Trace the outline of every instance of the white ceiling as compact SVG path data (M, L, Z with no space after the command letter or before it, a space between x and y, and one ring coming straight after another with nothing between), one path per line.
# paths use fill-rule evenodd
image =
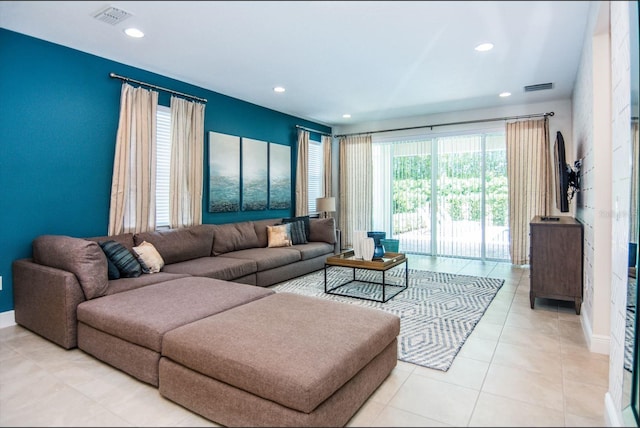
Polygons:
M590 2L584 1L199 1L1 1L0 6L0 26L5 28L156 73L278 111L331 126L437 113L566 99L571 96L580 58ZM92 16L107 6L114 6L134 15L115 25L100 22ZM141 39L130 39L122 33L129 26L139 27L147 35ZM523 86L552 82L552 90L525 93ZM483 53L473 50L476 45L487 40L496 45L493 50ZM274 93L272 88L278 85L286 87L285 93ZM503 90L513 93L509 98L497 97ZM342 119L343 113L351 113L352 119Z

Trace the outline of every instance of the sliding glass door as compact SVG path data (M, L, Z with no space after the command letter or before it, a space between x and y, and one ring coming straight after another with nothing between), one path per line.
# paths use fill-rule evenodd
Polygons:
M509 259L508 240L506 158L504 131L456 135L440 135L401 141L377 141L373 145L374 180L374 229L387 231L387 236L399 239L402 252L471 258L505 260Z

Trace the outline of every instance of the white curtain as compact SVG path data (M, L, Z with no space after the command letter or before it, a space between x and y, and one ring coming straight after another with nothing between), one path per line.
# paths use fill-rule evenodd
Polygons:
M332 145L332 138L324 134L321 138L321 142L323 150L323 197L329 197L333 196L332 193ZM324 214L327 217L334 217L334 212L328 212Z
M204 118L205 104L189 101L172 95L171 100L171 154L170 177L170 227L176 228L202 224L203 163L204 159Z
M120 114L116 140L111 192L108 234L113 235L130 232L135 233L155 229L156 123L156 114L158 102L158 93L142 88L136 88L124 82L121 91Z
M309 139L309 132L299 128L298 133L297 164L296 165L296 180L295 193L296 197L295 214L297 216L303 216L308 214L308 161Z
M372 181L372 139L370 135L364 136L353 136L341 138L339 144L340 183L339 222L343 240L342 245L345 249L353 246L352 237L355 230L371 231L372 221L372 204L373 200Z
M329 197L333 196L332 193L332 146L332 137L324 135L321 138L321 142L323 149L323 193L324 197Z
M551 153L547 118L537 120L530 120L507 123L506 130L509 215L510 239L510 254L512 264L529 264L529 224L535 215L548 216L551 203L551 178L550 159Z

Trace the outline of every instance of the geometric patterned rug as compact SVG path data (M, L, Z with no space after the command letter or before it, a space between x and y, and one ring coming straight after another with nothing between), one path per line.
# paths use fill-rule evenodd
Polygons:
M340 296L324 293L324 269L268 287L277 292L289 292L349 303L384 310L400 317L401 322L398 351L399 360L443 371L447 371L466 340L504 283L502 279L443 273L421 270L409 269L409 287L385 303ZM358 269L357 274L357 281L348 286L352 293L378 298L381 293L381 285L371 284L365 281L382 282L381 272ZM352 268L336 267L328 267L327 272L327 287L335 286L353 278ZM403 285L405 272L404 264L386 271L385 276L385 283Z

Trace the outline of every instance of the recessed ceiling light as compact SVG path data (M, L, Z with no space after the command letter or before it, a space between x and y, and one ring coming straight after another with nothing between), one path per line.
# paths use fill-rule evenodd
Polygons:
M140 30L136 28L128 28L124 30L125 34L133 38L140 38L144 37L144 33Z
M509 92L503 92L498 95L501 97L507 97L511 96L511 93Z
M351 115L347 113L348 114L343 114L342 117L345 118L351 118Z
M285 88L280 86L277 86L273 88L273 91L276 92L280 93L285 92Z
M477 51L481 51L482 52L491 50L494 46L492 43L483 43L475 47L476 52Z

